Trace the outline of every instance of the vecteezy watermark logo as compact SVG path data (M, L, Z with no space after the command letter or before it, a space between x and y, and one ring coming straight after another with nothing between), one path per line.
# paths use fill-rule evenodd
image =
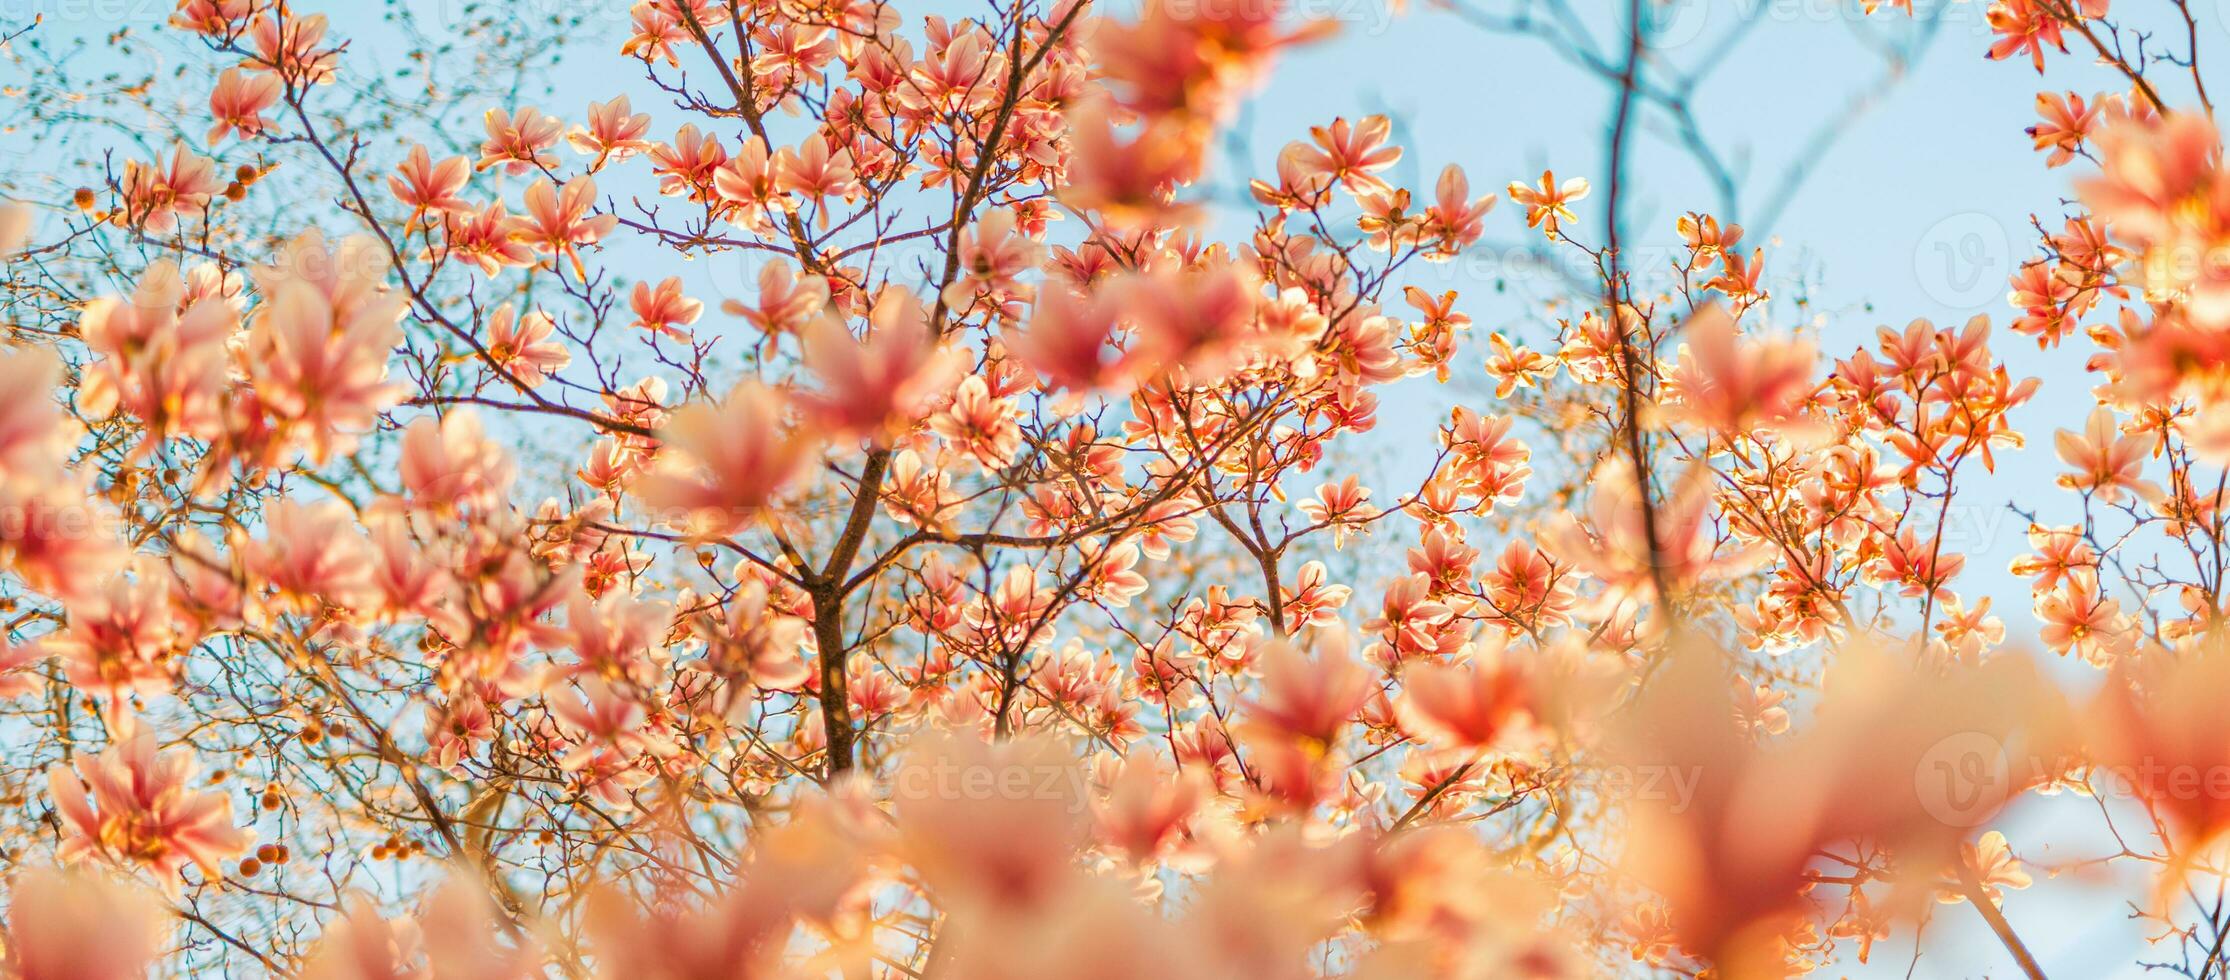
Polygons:
M2004 295L2012 269L2011 249L2005 227L1990 215L1977 212L1962 212L1936 222L1921 237L1913 253L1916 282L1931 299L1953 308L1974 309L1988 305Z
M1044 762L973 761L940 756L925 763L902 767L893 783L894 798L903 801L987 802L992 801L1053 803L1068 812L1083 813L1091 796L1090 773L1080 764Z
M1710 21L1710 0L1664 0L1644 6L1645 31L1644 37L1652 46L1661 49L1679 48L1696 41L1703 35Z
M167 18L177 4L171 0L0 0L0 36L25 27L34 17L62 24L98 24L108 26L133 26L159 24Z
M1915 796L1931 816L1951 827L1974 827L1988 820L2006 803L2012 788L2012 765L2003 745L1996 738L1981 732L1962 732L1939 740L1922 755L1913 773Z

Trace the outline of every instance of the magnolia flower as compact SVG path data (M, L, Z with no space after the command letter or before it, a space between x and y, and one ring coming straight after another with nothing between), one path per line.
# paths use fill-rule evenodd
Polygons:
M1730 224L1723 227L1715 216L1690 212L1679 217L1676 222L1676 230L1682 237L1691 254L1687 269L1691 271L1702 269L1714 261L1723 260L1744 237L1742 226Z
M654 287L646 281L635 283L631 294L630 306L636 317L633 325L687 344L691 335L685 328L695 323L702 313L703 303L684 295L680 278L671 276L662 280Z
M1562 562L1589 573L1609 587L1604 603L1627 597L1655 598L1659 585L1678 594L1698 583L1735 574L1754 566L1765 555L1761 549L1736 543L1722 551L1714 523L1714 508L1706 473L1699 470L1682 475L1669 499L1655 504L1656 548L1650 547L1633 471L1621 456L1598 465L1592 481L1593 495L1586 520L1566 514L1542 537L1542 544Z
M1206 788L1197 770L1186 769L1173 772L1159 754L1140 753L1124 758L1104 797L1093 800L1094 827L1098 841L1135 862L1154 861L1176 844L1188 820L1204 801Z
M2162 317L2163 322L2187 316L2211 342L2219 343L2223 327L2230 326L2230 277L2216 257L2230 240L2230 180L2223 175L2221 135L2212 120L2201 113L2173 113L2155 118L2126 118L2103 129L2096 138L2100 175L2077 183L2078 195L2120 242L2134 247L2139 257L2125 275L2144 288L2145 298L2156 303L2178 300L2177 317Z
M664 60L672 67L679 67L679 61L672 47L677 44L686 45L693 40L683 25L680 17L670 10L655 3L638 2L630 10L634 31L621 48L622 54L643 59L646 63L655 60Z
M471 215L475 209L458 195L468 185L472 171L472 162L462 156L449 157L435 165L423 144L413 144L409 154L393 176L388 177L388 187L397 200L419 213L439 213L445 215Z
M993 397L984 377L971 374L960 383L948 408L930 418L930 428L953 447L989 469L1005 467L1021 449L1021 432L1016 419L1016 406L1012 398Z
M504 369L523 387L532 388L555 376L571 363L571 352L562 341L552 339L557 325L548 314L540 310L530 310L522 315L516 314L511 303L505 303L497 307L488 318L486 347L488 359Z
M1434 202L1426 212L1424 234L1435 244L1427 256L1428 260L1443 260L1478 241L1485 233L1484 218L1498 202L1498 197L1491 193L1472 198L1468 179L1460 167L1452 164L1445 167L1436 184Z
M894 816L900 837L898 847L935 893L951 902L1018 907L1049 899L1087 838L1084 801L1075 797L1080 780L1062 777L1077 766L1066 751L1048 740L1033 738L989 743L969 736L934 733L917 739L908 749L893 784L898 788ZM982 794L967 791L958 780L982 780L987 776L1011 786L1018 777L1030 781L1030 792Z
M84 481L87 474L20 474L11 479L0 479L0 559L30 587L66 601L86 598L107 585L131 554L118 534L124 524L115 509L89 493Z
M1789 710L1782 705L1789 699L1789 692L1766 686L1738 682L1733 685L1733 697L1736 725L1754 736L1780 735L1788 732L1790 725Z
M43 639L42 645L61 660L71 686L88 695L104 698L115 708L129 695L156 696L170 691L177 668L172 658L191 646L199 637L181 634L174 613L168 579L144 559L134 562L134 574L112 576L100 589L84 594L71 603L67 627Z
M1319 645L1313 658L1284 643L1272 644L1257 661L1263 678L1259 696L1247 705L1243 713L1248 724L1286 737L1328 747L1377 688L1365 669L1348 655L1344 638L1334 634L1335 641Z
M2003 889L2025 889L2033 882L2001 832L1993 830L1985 833L1974 842L1961 844L1960 862L1965 868L1965 873L1973 876L1981 892L1993 903L2003 903ZM1938 894L1939 901L1946 904L1955 904L1969 899L1962 891L1941 890Z
M1117 357L1110 356L1118 328L1117 305L1098 292L1081 293L1060 287L1039 291L1028 330L1007 332L1003 337L1008 350L1057 387L1085 391L1103 387L1115 387L1124 376Z
M651 117L647 114L634 114L628 97L623 94L606 102L590 104L588 123L584 126L576 126L566 134L568 142L579 153L595 156L588 169L592 172L599 169L609 160L626 158L648 150L650 143L642 138L649 128Z
M509 175L518 176L540 169L546 170L559 164L558 158L547 152L556 142L561 132L561 122L532 107L521 107L509 115L498 109L489 109L483 117L487 134L475 169L484 171L501 164Z
M1527 347L1514 345L1499 331L1490 334L1488 339L1493 348L1485 363L1486 372L1496 379L1495 398L1507 399L1519 388L1537 388L1554 377L1559 364L1547 355Z
M957 513L963 500L954 489L952 475L943 468L929 464L915 450L903 449L893 455L886 475L882 499L885 509L896 522L950 534L952 519Z
M236 32L255 10L255 0L180 0L176 11L169 20L169 24L178 28L212 36L228 36Z
M88 305L79 319L79 331L88 348L102 357L87 367L78 389L78 406L92 419L106 419L123 410L139 418L146 426L137 452L149 452L169 438L184 436L212 440L225 433L224 397L230 385L230 342L238 325L236 310L220 298L187 302L175 264L161 260L149 266L130 301L105 296Z
M1103 286L1103 301L1131 321L1135 335L1122 360L1124 373L1145 378L1178 370L1192 384L1212 384L1246 359L1249 343L1257 339L1251 331L1261 301L1259 283L1235 263L1218 263L1199 268L1176 268L1118 279ZM1353 349L1339 352L1345 359L1359 362L1366 359ZM1352 335L1334 337L1335 344L1347 345Z
M835 432L863 435L882 446L925 420L935 400L950 390L961 369L961 353L945 345L930 331L920 302L904 287L888 286L875 298L865 339L857 339L834 317L819 317L804 331L806 365L825 383L822 392L801 396L799 402Z
M337 309L330 298L306 283L289 282L257 312L248 337L250 378L262 403L309 445L311 458L320 464L354 447L358 436L374 427L379 412L400 402L406 394L404 386L387 380L387 356L403 339L398 324L404 301L396 296L369 302L355 310Z
M1369 489L1359 485L1357 476L1351 474L1339 483L1327 483L1319 486L1313 499L1302 502L1299 507L1315 525L1332 527L1335 549L1341 547L1349 535L1362 532L1370 522L1383 512L1367 503L1370 496Z
M560 191L549 179L541 180L530 186L524 196L525 212L512 220L512 229L521 240L538 252L569 259L577 276L586 276L578 247L599 242L619 221L615 214L591 215L597 189L593 180L584 176L569 180Z
M1118 227L1182 224L1195 215L1195 206L1174 202L1171 191L1177 183L1191 178L1198 169L1201 148L1172 123L1150 124L1129 140L1118 135L1106 106L1087 99L1067 112L1071 155L1068 162L1067 183L1060 191L1063 202L1081 210L1095 211Z
M2037 593L2049 592L2057 588L2063 580L2089 585L2096 582L2098 556L2085 539L2082 529L2073 525L2054 527L2032 524L2027 533L2030 546L2037 553L2014 558L2007 570L2015 575L2032 578L2032 590Z
M2058 167L2066 164L2081 150L2105 109L2116 104L2118 98L2110 95L2096 98L2088 102L2080 94L2039 92L2035 100L2041 122L2027 129L2037 151L2051 150L2046 162L2047 167Z
M7 936L0 954L0 974L18 980L143 980L164 946L169 927L159 902L141 888L94 871L29 868L17 872L9 890Z
M300 613L346 612L372 602L368 542L347 506L331 500L311 504L284 498L271 504L264 513L265 536L249 557L251 567L268 584L284 606Z
M944 303L953 309L964 311L980 296L993 308L1003 308L1011 301L1028 299L1029 288L1017 281L1017 277L1035 268L1043 247L1027 236L1016 233L1016 217L1013 210L1001 208L991 211L961 233L956 247L959 275L941 294Z
M778 391L750 381L739 383L719 405L692 404L680 410L658 432L668 451L659 455L660 467L640 477L635 491L655 507L675 508L686 513L682 523L705 534L724 534L740 526L772 504L804 470L816 448L816 440L806 432L789 428L784 418L787 399Z
M693 124L680 127L671 143L653 145L649 153L662 195L684 197L692 201L709 203L717 198L715 173L727 163L729 156L717 137L702 133Z
M510 215L502 202L496 201L477 211L468 211L463 214L444 212L442 225L444 244L434 253L443 258L453 257L477 267L484 276L494 277L507 267L523 267L535 264L534 249L516 234L517 218Z
M258 400L295 444L307 442L312 460L322 463L353 448L359 436L374 427L379 413L403 400L407 387L388 380L387 357L404 339L399 323L409 301L381 281L388 264L375 240L360 236L344 240L338 249L329 250L320 234L311 230L289 243L276 263L250 271L265 301L253 313L241 358Z
M194 153L182 144L175 145L167 162L149 163L126 161L120 184L127 220L151 234L167 233L175 228L180 217L198 216L205 212L213 196L223 189L213 161Z
M1778 338L1742 339L1732 319L1716 306L1710 306L1691 317L1686 326L1687 339L1669 381L1679 400L1668 414L1726 435L1744 434L1759 426L1791 427L1806 397L1813 391L1814 346L1810 342Z
M125 866L146 868L167 888L176 890L178 873L190 862L211 878L222 876L221 862L244 851L252 837L234 826L231 801L224 793L200 793L191 789L198 767L189 749L158 754L153 733L143 730L91 758L81 757L74 766L56 764L48 770L49 792L64 823L60 855L66 862L96 859Z
M2188 840L2217 843L2230 823L2230 795L2200 790L2205 774L2230 770L2230 713L2223 712L2221 693L2230 683L2230 650L2217 635L2185 653L2152 652L2116 661L2091 717L2099 724L2091 733L2097 763L2117 774L2116 789L2134 795ZM2179 862L2194 861L2206 849L2196 845L2180 853Z
M776 607L765 582L748 580L712 612L691 619L691 632L706 645L698 667L735 685L775 690L794 689L810 678L810 664L800 655L807 641L807 622Z
M370 901L359 897L348 901L345 914L328 927L300 968L302 980L401 980L408 977L429 980L530 980L543 974L543 952L531 937L522 937L514 946L498 939L505 933L483 887L461 872L435 887L418 914L410 918L384 919Z
M862 189L853 168L850 150L841 149L831 151L827 140L821 133L814 133L794 151L787 148L777 152L774 161L777 185L781 190L821 205L830 197L851 201ZM829 220L828 208L820 207L818 217L819 226L825 228Z
M757 277L758 303L752 307L731 299L722 304L723 311L744 318L766 335L766 341L770 346L784 333L797 331L819 314L829 304L830 292L827 279L814 275L799 276L788 261L775 260L762 267Z
M337 48L321 46L328 28L328 20L325 14L301 15L282 9L257 15L249 27L256 46L256 56L242 61L240 67L253 72L274 72L283 78L304 85L331 83L336 72L339 53Z
M1328 126L1310 127L1315 146L1302 145L1296 160L1303 173L1333 179L1357 195L1387 188L1386 181L1374 175L1399 161L1403 152L1399 147L1386 145L1391 132L1391 121L1383 115L1371 115L1357 125L1351 124L1342 116Z
M492 741L496 733L494 720L484 700L476 695L468 694L451 700L441 707L428 706L426 717L427 738L434 766L454 772L459 771L464 760L472 755L475 745Z
M1569 204L1587 196L1592 188L1585 178L1572 178L1558 183L1552 171L1544 171L1536 187L1515 181L1509 184L1507 191L1512 201L1525 207L1528 227L1540 227L1551 241L1561 238L1562 223L1578 221Z
M385 507L367 516L371 547L370 581L380 598L381 612L392 617L411 615L439 615L441 602L452 594L453 580L439 559L445 557L438 551L422 547L416 538L424 529L411 513Z
M1468 664L1448 665L1425 661L1406 666L1403 675L1404 698L1398 705L1405 727L1435 744L1475 751L1510 746L1515 736L1531 729L1538 697L1533 679L1506 650L1501 635L1489 632L1487 640L1472 647Z
M503 504L515 470L507 452L484 433L476 413L464 408L440 418L422 417L413 421L404 432L399 474L413 504L445 512L459 508L483 510Z
M545 698L551 713L568 735L578 742L560 762L565 771L576 771L596 765L599 751L607 748L630 760L640 756L667 756L678 750L674 743L655 728L644 703L598 676L578 676L574 682L582 694L579 698L553 691Z
M1365 630L1380 637L1381 643L1369 651L1375 660L1391 666L1416 657L1453 653L1463 641L1469 624L1454 617L1454 610L1435 593L1431 577L1421 572L1398 579L1387 587L1382 596L1380 614L1364 624Z
M272 74L242 75L240 68L228 68L220 76L210 98L210 110L215 122L205 139L213 145L235 131L244 139L260 134L267 125L260 112L274 105L280 96L281 80Z
M1992 598L1985 595L1971 609L1956 597L1945 600L1934 628L1941 636L1935 641L1946 654L1965 659L1976 659L2005 641L2006 627L2002 620L1990 614Z
M2062 23L2056 10L2040 5L2038 0L1995 0L1986 12L1986 21L1993 32L2001 36L1988 49L1987 56L1993 60L2004 59L2023 52L2029 53L2035 68L2041 74L2044 67L2044 48L2049 45L2065 53L2067 49L2062 34ZM2081 0L2086 16L2102 16L2107 0Z
M688 899L638 903L614 890L597 889L587 896L585 931L595 955L597 980L679 980L683 978L746 977L780 974L788 938L801 922L824 929L865 876L867 854L839 814L842 804L806 794L789 821L768 824L748 861L735 874L726 892L701 902Z
M2059 590L2042 595L2037 600L2036 615L2043 624L2037 637L2046 647L2060 654L2072 654L2096 666L2107 666L2133 646L2136 640L2127 617L2122 614L2118 600L2108 599L2090 585L2080 581L2069 581Z
M792 203L781 189L766 140L754 134L744 142L744 148L713 173L713 186L719 198L730 205L730 220L744 229L763 234L771 232L770 215L789 211Z
M2092 411L2081 435L2064 430L2055 434L2055 447L2059 456L2074 471L2061 474L2056 481L2060 486L2092 495L2102 503L2113 504L2123 499L2126 491L2145 501L2159 500L2163 495L2157 485L2142 478L2144 463L2151 453L2156 438L2147 433L2123 435L2118 432L2111 409L2101 406Z

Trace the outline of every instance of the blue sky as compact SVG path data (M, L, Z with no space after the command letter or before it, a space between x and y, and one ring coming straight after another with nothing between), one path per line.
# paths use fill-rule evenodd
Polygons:
M1815 328L1834 357L1918 316L1953 325L1981 312L2006 323L2005 278L2031 249L2030 215L2056 228L2075 167L2048 171L2023 134L2041 81L2023 62L1986 62L1982 3L1953 3L1905 77L1883 87L1870 36L1908 44L1915 28L1894 14L1861 23L1853 4L1830 0L1675 0L1665 13L1663 58L1682 67L1716 66L1693 96L1698 121L1715 148L1747 164L1742 189L1753 213L1817 127L1862 96L1874 103L1814 160L1804 184L1770 228L1752 227L1745 245L1768 244L1776 280L1800 271L1814 284L1805 316L1779 307L1780 325ZM1336 40L1289 55L1245 118L1240 134L1261 166L1285 143L1337 115L1396 114L1409 155L1395 174L1422 190L1444 163L1460 163L1483 190L1551 168L1598 181L1598 195L1579 205L1588 239L1599 239L1604 126L1614 91L1536 39L1487 32L1420 2L1398 16L1381 0L1296 0L1301 8L1338 17L1346 28ZM2073 520L2072 497L2045 492L2058 469L2049 433L2078 425L2088 404L2083 340L2049 353L2002 329L1994 345L2019 375L2045 379L2039 398L2015 416L2031 447L2002 456L1998 474L1968 487L1954 544L1969 556L1961 594L1993 596L2016 639L2030 626L2027 586L2004 573L2005 563L2025 548L2024 523L2003 508L2008 501L2043 507L2046 519ZM2012 894L2007 913L2055 976L2102 977L2132 974L2145 948L2118 901L2142 893L2081 887L2040 877L2036 887ZM1495 261L1501 249L1531 241L1507 201L1492 218L1483 256L1440 267L1441 287L1462 290L1479 338L1496 328L1542 341L1538 307L1528 302L1527 270ZM580 43L561 50L556 93L527 101L571 119L613 91L631 91L639 111L656 111L661 99L615 56L627 4L609 0L591 13ZM1672 221L1682 210L1718 208L1712 187L1684 152L1653 129L1631 166L1630 233L1644 248L1677 244ZM99 38L125 23L154 27L169 11L163 0L0 0L0 20L17 21L26 9L46 13L49 41ZM2012 967L1968 908L1945 907L1916 976L2010 976ZM2086 856L2099 846L2083 802L2065 799L2022 807L2005 829L2028 858ZM404 45L371 4L297 2L300 11L325 10L365 56L396 57ZM2117 76L2078 57L2053 59L2052 86L2089 93L2122 88ZM1381 417L1441 416L1454 392L1411 384L1392 393ZM2198 0L2201 50L2230 50L2230 21L2218 0ZM1904 975L1910 934L1880 948L1872 971L1848 963L1831 972L1851 976ZM710 300L745 276L710 262L680 271ZM1606 0L1574 0L1602 44L1611 45ZM466 10L465 0L409 0L412 8L444 18ZM510 3L523 18L574 8L560 0ZM0 138L18 169L37 151L21 134ZM2073 684L2088 683L2088 667L2061 666ZM1720 41L1753 20L1740 45L1720 47ZM1387 463L1389 482L1410 463L1398 454ZM907 12L969 9L943 0Z

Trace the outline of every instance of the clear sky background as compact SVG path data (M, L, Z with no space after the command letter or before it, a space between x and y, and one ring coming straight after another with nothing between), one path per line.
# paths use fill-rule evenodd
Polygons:
M1768 275L1783 300L1804 292L1806 308L1775 304L1777 326L1815 329L1829 357L1870 341L1876 328L1924 317L1949 326L1981 313L2007 323L2006 278L2032 249L2031 214L2057 229L2071 181L2087 164L2048 171L2025 137L2040 79L2024 62L1987 62L1983 3L1918 1L1940 24L1931 32L1895 13L1866 19L1846 0L1675 0L1661 12L1660 57L1685 69L1712 68L1692 97L1701 132L1724 157L1741 164L1745 246L1769 245ZM1442 164L1460 163L1482 191L1553 168L1597 181L1597 194L1579 205L1586 239L1600 241L1605 128L1614 89L1540 39L1490 31L1424 3L1398 14L1382 0L1293 0L1299 8L1342 21L1338 39L1289 55L1232 136L1264 174L1280 145L1339 115L1394 114L1408 155L1394 176L1425 195ZM2047 353L2001 327L1993 343L2017 375L2044 378L2039 398L2014 416L2030 448L2001 455L1998 474L1966 487L1948 544L1969 556L1957 590L1970 599L1991 595L2014 640L2033 631L2027 586L2003 570L2026 546L2023 521L2005 509L2013 501L2062 523L2077 518L2073 496L2053 491L2052 430L2078 426L2088 405L2084 339ZM2175 958L2173 949L2147 950L2123 903L2144 891L2044 878L2008 899L2007 914L2054 977L2134 977L2138 958ZM503 5L522 18L594 7L576 42L557 50L557 92L521 100L576 121L590 102L623 90L659 118L654 135L673 131L662 97L616 54L626 29L625 1L518 0ZM1435 287L1460 289L1480 342L1491 329L1546 343L1537 297L1555 292L1535 264L1501 259L1536 241L1505 201L1478 255L1434 269ZM1654 115L1631 167L1630 231L1639 255L1678 244L1672 221L1681 211L1721 209L1713 186ZM123 25L152 33L170 10L168 0L0 0L0 23L43 12L47 44L88 43L82 59L102 59L102 38ZM2085 800L2026 802L2003 825L2018 852L2034 861L2070 860L2099 853L2096 815ZM2012 976L2015 970L1970 908L1943 907L1916 977ZM1459 397L1479 406L1483 391L1408 384L1388 395L1379 432L1422 453L1424 427ZM361 57L400 58L407 45L369 2L297 0L299 12L326 12ZM2117 76L2076 56L2054 57L2052 86L2084 93L2122 89ZM750 278L747 270L711 262L651 274L683 274L708 305ZM1909 930L1876 949L1873 967L1841 963L1826 975L1904 976L1913 941ZM2230 0L2198 0L2201 54L2230 53ZM0 164L18 172L45 164L32 133L0 135ZM1616 49L1608 0L1570 0L1605 51ZM1804 160L1804 181L1768 228L1756 224L1785 171ZM460 0L408 0L414 9L455 24L479 5ZM1416 476L1423 463L1400 451L1383 461L1385 486ZM2141 22L2164 15L2168 0L2116 0L2116 8ZM1884 46L1916 52L1908 73L1883 83ZM1823 148L1812 137L1857 100L1868 105ZM906 14L968 12L967 5L899 3ZM2088 666L2057 665L2072 685L2096 683ZM1479 0L1479 9L1506 13L1523 0Z

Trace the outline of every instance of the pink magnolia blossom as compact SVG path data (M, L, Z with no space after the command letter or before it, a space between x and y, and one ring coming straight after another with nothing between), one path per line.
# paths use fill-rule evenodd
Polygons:
M210 110L215 122L205 139L213 144L235 131L244 139L261 134L268 124L260 114L277 102L281 87L280 79L270 74L242 75L239 68L228 68L220 76L210 98Z
M683 294L681 280L677 277L667 277L654 286L647 282L636 282L630 297L630 307L636 317L634 326L686 343L691 339L686 328L694 324L701 315L704 304Z
M469 410L458 410L439 419L420 417L404 430L399 475L414 504L444 512L457 508L481 510L502 505L516 472L507 452L485 434L477 415Z
M121 183L127 218L151 234L167 233L176 228L180 218L200 216L208 209L212 197L223 188L212 161L195 153L181 143L173 148L167 162L145 163L136 160L125 162Z
M935 400L949 391L961 369L960 354L931 333L921 303L907 290L892 285L878 294L869 317L869 330L865 339L856 339L835 318L817 318L804 332L807 364L824 383L823 391L799 397L799 401L834 431L864 435L880 445L924 422Z
M641 477L635 491L653 505L682 511L686 526L717 534L742 525L768 507L802 474L815 442L808 433L791 429L785 418L788 400L778 391L749 381L737 386L719 405L693 404L675 413L659 434L668 450L660 456L660 468Z
M199 768L189 749L158 753L154 734L144 730L95 755L80 758L73 766L56 764L48 770L49 793L63 822L62 858L67 861L98 860L126 867L146 868L166 888L176 890L179 872L190 863L212 878L220 876L222 861L246 850L252 836L235 826L230 799L221 793L200 793L190 787Z
M591 103L587 125L575 127L567 133L567 141L578 152L594 156L589 168L592 172L599 169L609 160L627 158L648 150L650 143L642 138L648 130L651 119L648 114L634 114L628 96L622 95L603 103Z
M571 350L560 340L554 339L556 324L548 314L539 310L529 310L522 314L516 312L512 304L506 303L497 307L487 318L486 358L505 370L519 385L532 388L555 376L572 362Z
M388 187L397 200L418 212L464 216L473 214L475 209L458 195L468 184L473 171L471 161L461 156L450 157L434 164L423 144L413 144L405 160L388 179Z
M98 872L34 867L17 871L9 888L7 938L0 960L0 973L19 980L140 980L162 953L168 928L157 898L138 887Z
M524 198L524 213L512 220L512 228L522 241L540 253L569 259L577 276L585 275L578 247L598 242L617 225L618 217L612 214L592 215L596 192L595 182L587 177L575 177L558 190L550 180L540 180L529 187Z
M474 168L481 171L500 166L510 175L517 176L554 167L560 162L556 156L548 152L555 144L562 131L561 122L533 107L521 107L508 114L498 109L489 109L483 120L487 136L481 147L481 155Z

